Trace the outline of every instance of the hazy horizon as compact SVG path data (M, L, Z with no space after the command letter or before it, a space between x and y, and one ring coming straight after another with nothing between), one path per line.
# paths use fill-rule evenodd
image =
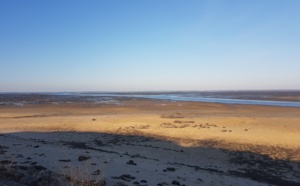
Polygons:
M38 93L36 94L43 93L68 93L113 93L178 93L176 92L180 93L199 92L199 93L203 92L299 92L300 90L300 89L263 89L265 90L259 89L261 90L257 89L248 90L244 89L245 90L145 90L139 90L121 91L123 90L117 91L14 91L16 92L10 91L4 91L0 92L0 94L14 93L19 94L26 93L24 94L31 93Z
M203 91L300 90L300 52L300 15L299 11L300 1L295 0L287 1L256 0L252 1L182 1L176 0L156 1L87 1L29 1L14 0L0 2L0 67L1 71L0 82L0 92L86 92L93 91L114 92L177 91Z

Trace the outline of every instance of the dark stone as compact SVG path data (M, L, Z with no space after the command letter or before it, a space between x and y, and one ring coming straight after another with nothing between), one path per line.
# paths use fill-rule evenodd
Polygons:
M174 172L175 170L176 169L172 167L168 167L167 170L167 171L171 171Z
M132 165L136 166L137 165L133 160L129 160L126 164Z
M64 160L66 159L61 159L58 161L63 162L71 162L71 160L69 159Z
M111 178L116 179L120 179L126 181L130 181L135 179L137 178L128 174L125 174L121 176L116 176Z
M94 175L100 175L101 171L99 169L95 171L91 174Z
M37 146L33 146L33 148L39 148L39 145L35 145Z
M22 158L25 157L21 154L19 154L15 157L18 158Z
M94 143L99 146L104 146L104 143L100 140L94 140Z
M202 182L204 181L200 178L196 179L201 182Z
M172 185L179 185L180 186L180 182L173 180L172 183Z
M12 161L10 160L2 160L1 162L0 160L0 164L6 165L7 164L12 164Z
M135 179L135 177L128 174L124 174L123 176L122 174L122 177L130 179Z
M38 165L33 167L35 168L35 169L39 171L47 169L45 167Z
M86 156L79 156L78 159L78 161L84 161L90 159L92 157Z

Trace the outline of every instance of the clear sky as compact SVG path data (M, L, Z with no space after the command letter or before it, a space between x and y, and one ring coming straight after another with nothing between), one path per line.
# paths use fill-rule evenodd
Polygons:
M221 90L278 89L300 89L300 0L225 0L221 1L179 0L107 0L100 1L57 0L0 0L0 92L69 91L136 91L159 90Z

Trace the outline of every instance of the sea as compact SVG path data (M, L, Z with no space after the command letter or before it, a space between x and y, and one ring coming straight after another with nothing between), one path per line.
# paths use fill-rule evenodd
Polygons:
M120 100L126 98L139 99L165 100L174 102L185 101L200 102L213 103L232 104L255 105L275 106L292 107L300 107L300 90L287 90L283 91L184 91L162 92L90 92L50 92L28 93L0 93L0 105L7 105L22 106L30 104L55 104L78 103L95 103L99 104L103 103L110 104L118 104Z

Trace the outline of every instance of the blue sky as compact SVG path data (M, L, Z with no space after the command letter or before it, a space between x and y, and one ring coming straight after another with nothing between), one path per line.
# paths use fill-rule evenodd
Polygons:
M0 92L71 91L136 91L159 90L238 90L269 89L300 89L300 0L250 0L246 1L232 0L221 1L145 0L77 1L69 0L50 0L46 1L34 0L1 0L0 5Z

